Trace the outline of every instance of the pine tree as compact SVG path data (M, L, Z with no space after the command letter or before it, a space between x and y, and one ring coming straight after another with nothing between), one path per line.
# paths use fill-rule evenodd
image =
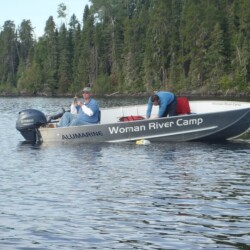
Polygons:
M59 54L58 65L58 71L59 91L61 93L67 93L69 89L70 84L72 80L71 67L71 59L70 42L67 30L66 29L65 24L63 24L60 29L58 38L58 50Z
M152 91L156 89L163 89L167 88L167 84L169 80L168 74L168 70L170 66L170 62L171 56L169 52L171 51L170 45L171 45L170 35L171 27L171 12L172 6L170 1L158 0L160 1L155 1L149 16L150 20L149 26L147 30L146 41L147 41L146 48L144 65L145 75L145 79L147 83L147 90Z
M0 56L1 60L0 73L0 83L3 84L7 84L10 88L15 87L16 83L16 75L19 62L18 51L18 45L14 22L9 20L4 23L3 28L3 29L0 34Z
M46 54L46 58L42 65L43 69L44 79L45 88L44 91L51 95L54 95L59 87L58 74L58 32L56 28L55 27L55 23L53 18L54 17L50 16L46 23L44 39L47 49Z
M80 88L81 88L87 84L92 80L90 70L91 72L91 52L93 44L93 32L92 28L93 24L93 19L90 13L88 6L86 6L84 11L83 24L83 28L81 32L79 40L79 44L77 47L77 51L79 54L78 61L76 66L76 70L74 74L75 78L74 79L79 87Z

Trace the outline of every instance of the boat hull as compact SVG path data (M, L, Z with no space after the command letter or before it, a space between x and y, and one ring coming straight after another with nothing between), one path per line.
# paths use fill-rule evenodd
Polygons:
M249 129L250 125L250 108L243 108L241 109L199 114L182 115L180 116L154 119L148 119L136 121L120 122L72 127L58 128L51 128L43 127L39 128L40 137L43 142L53 142L70 143L74 142L78 143L107 142L116 142L135 141L141 139L146 139L152 141L166 142L175 141L211 141L228 139L233 137L237 137Z

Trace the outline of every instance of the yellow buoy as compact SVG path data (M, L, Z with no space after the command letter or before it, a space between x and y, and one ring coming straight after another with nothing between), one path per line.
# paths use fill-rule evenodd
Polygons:
M138 145L149 145L150 143L150 141L149 140L141 139L142 140L137 140L136 143Z

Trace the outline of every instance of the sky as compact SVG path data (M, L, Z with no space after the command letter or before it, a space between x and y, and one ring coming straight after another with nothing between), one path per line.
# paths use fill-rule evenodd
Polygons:
M84 9L87 4L91 5L88 0L7 0L1 4L0 27L0 31L5 22L5 21L9 20L13 21L16 26L16 30L18 28L23 20L30 20L31 24L34 29L35 37L37 38L43 35L46 22L50 16L53 16L55 22L60 28L61 19L56 17L58 16L57 12L59 4L64 3L67 8L66 12L68 15L68 21L73 14L75 14L79 22L82 22L82 20Z

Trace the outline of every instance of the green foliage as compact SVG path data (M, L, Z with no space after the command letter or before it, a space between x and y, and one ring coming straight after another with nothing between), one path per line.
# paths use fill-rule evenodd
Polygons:
M233 82L231 78L226 75L227 76L222 76L219 81L220 87L224 92L234 87L233 84Z
M41 89L41 69L40 69L38 64L34 63L29 67L27 67L20 77L17 84L17 89L20 93L33 94L42 93L40 87Z
M0 83L10 85L11 87L15 87L16 80L16 75L19 62L18 51L18 43L15 31L15 26L13 22L11 21L6 21L0 34L0 57L1 61L0 70Z
M45 34L36 41L33 37L33 28L30 20L23 20L17 31L15 24L8 19L4 24L0 32L0 92L10 93L56 95L77 93L85 84L90 84L96 93L130 93L149 92L166 89L180 93L195 91L202 94L211 93L250 93L250 0L224 0L142 0L91 0L92 5L84 7L82 20L79 22L74 14L70 19L67 15L67 7L64 3L59 4L57 12L62 24L57 26L52 16L48 17L44 30Z
M97 79L96 83L93 89L94 91L95 92L99 94L106 93L111 93L112 91L111 82L109 77L105 75L99 75Z

